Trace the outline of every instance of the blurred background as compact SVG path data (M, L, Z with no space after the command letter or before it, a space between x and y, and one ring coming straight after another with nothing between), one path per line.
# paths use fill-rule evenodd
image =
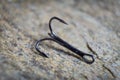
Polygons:
M0 0L0 80L6 80L10 79L11 80L120 80L120 42L120 0ZM65 25L55 20L52 23L53 28L54 32L58 35L63 39L82 51L93 55L95 59L94 63L90 65L83 62L78 58L74 56L75 54L53 42L49 41L44 42L46 46L42 46L43 50L49 55L49 58L45 58L38 53L34 48L36 41L43 38L48 37L49 27L48 25L49 21L53 16L57 16L67 22L70 25Z

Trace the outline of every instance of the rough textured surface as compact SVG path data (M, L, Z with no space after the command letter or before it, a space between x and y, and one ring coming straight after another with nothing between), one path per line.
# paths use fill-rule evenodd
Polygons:
M52 1L46 0L35 1L23 0L0 0L0 80L120 80L120 21L120 0L55 0L50 0ZM47 44L43 46L44 51L48 53L49 58L45 58L39 55L34 48L34 45L36 41L45 37L49 31L48 24L49 19L54 16L57 16L65 20L70 25L64 25L56 21L53 22L54 30L57 34L74 46L83 51L87 53L93 54L95 57L95 61L93 64L89 65L83 62L79 59L75 57L73 53L66 49L53 42L47 41L44 43Z

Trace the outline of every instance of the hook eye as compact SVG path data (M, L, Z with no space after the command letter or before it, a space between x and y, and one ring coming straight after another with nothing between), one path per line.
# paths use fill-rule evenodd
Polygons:
M91 64L95 61L93 56L89 54L84 54L82 58L83 61L89 64Z

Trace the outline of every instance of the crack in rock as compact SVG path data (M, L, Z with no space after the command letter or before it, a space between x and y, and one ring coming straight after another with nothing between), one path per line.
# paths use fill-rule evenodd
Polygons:
M103 68L107 70L113 77L114 78L116 78L115 74L107 67L104 65L103 64Z
M100 59L97 53L92 49L88 43L86 43L87 47L92 53L96 55L98 59Z

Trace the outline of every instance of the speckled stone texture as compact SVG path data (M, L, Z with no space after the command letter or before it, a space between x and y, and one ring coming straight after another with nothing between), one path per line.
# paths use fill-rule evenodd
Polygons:
M0 80L120 80L120 0L0 0ZM60 18L65 20L69 25L65 25L55 20L53 21L52 25L55 32L63 39L82 51L94 55L95 59L94 63L90 65L83 62L78 58L77 58L75 54L61 46L51 41L46 41L42 43L41 48L45 52L49 55L49 59L42 56L35 50L34 46L36 41L43 38L48 37L49 28L48 25L49 19L54 16L56 16Z

